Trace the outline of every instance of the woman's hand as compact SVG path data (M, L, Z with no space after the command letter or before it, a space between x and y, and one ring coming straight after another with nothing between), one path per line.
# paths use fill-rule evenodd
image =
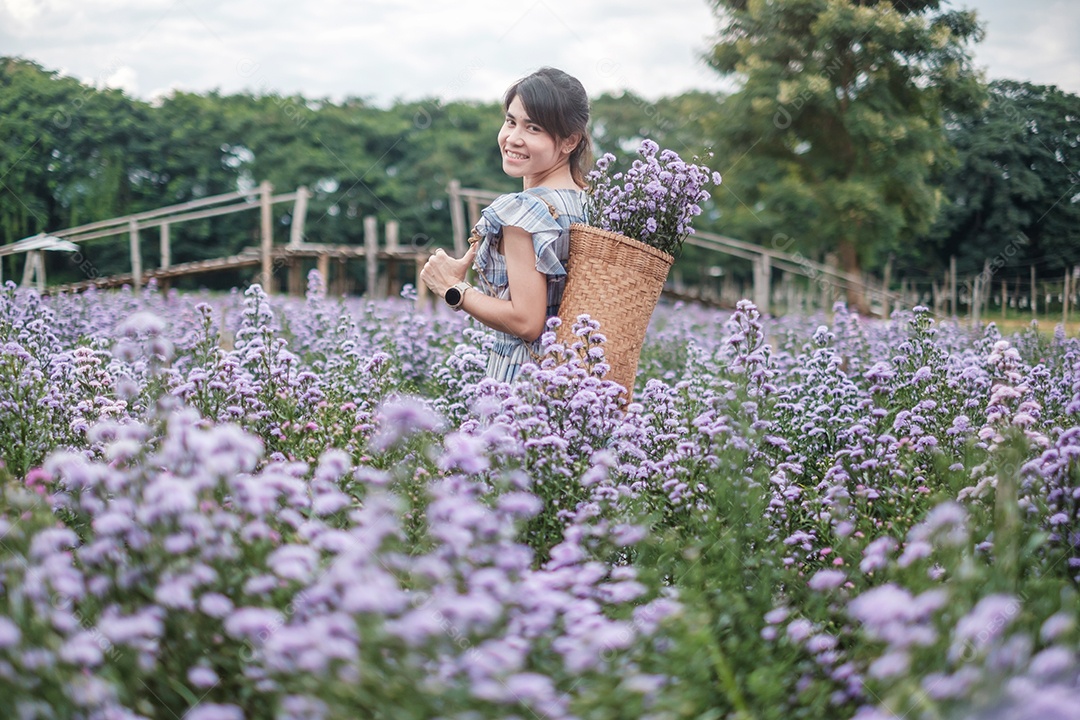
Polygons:
M503 243L509 289L508 298L491 297L480 292L466 292L461 309L487 326L531 342L540 336L545 328L547 283L546 276L535 269L536 255L530 233L517 226L505 226L503 230ZM463 280L476 255L476 243L458 260L439 249L431 256L421 271L421 279L437 296L444 297L447 289Z
M443 249L437 249L425 264L421 272L420 277L431 290L435 294L440 297L444 295L447 289L464 280L476 254L476 244L472 244L466 253L461 258L456 259L447 254Z

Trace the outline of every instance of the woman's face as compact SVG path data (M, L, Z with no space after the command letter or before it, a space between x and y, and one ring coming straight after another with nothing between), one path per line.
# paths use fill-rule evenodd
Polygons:
M499 147L501 152L503 169L509 176L525 178L527 187L530 186L529 179L540 181L561 165L567 165L569 153L564 151L565 142L560 143L547 131L534 123L528 116L525 108L519 97L514 97L507 110L503 125L498 136Z

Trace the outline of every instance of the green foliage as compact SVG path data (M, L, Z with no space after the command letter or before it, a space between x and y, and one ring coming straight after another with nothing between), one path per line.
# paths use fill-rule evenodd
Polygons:
M931 181L931 168L950 152L941 119L943 109L969 107L981 91L966 45L982 36L972 11L941 11L938 2L870 4L853 0L781 0L774 2L718 0L715 4L720 20L719 38L710 58L718 72L744 80L741 89L726 100L717 127L722 155L730 161L718 199L728 234L768 246L779 234L796 239L796 249L811 258L834 250L848 272L875 266L890 251L926 232L937 210L939 196Z
M972 112L953 114L947 130L958 156L941 181L948 202L930 234L943 259L956 254L958 273L980 273L988 259L998 277L1011 279L1019 274L1026 282L1029 264L1056 275L1080 261L1075 232L1080 224L1080 204L1074 201L1077 181L1074 170L1080 163L1080 98L1051 87L1006 80L990 82L988 99Z
M0 59L0 125L4 130L0 161L6 187L0 189L0 245L46 230L54 230L255 186L264 179L282 193L304 184L315 193L308 207L305 235L312 242L355 244L363 242L363 216L374 215L381 223L398 220L402 245L419 249L452 245L447 189L453 178L465 187L512 192L519 184L503 174L495 141L501 117L499 102L398 101L384 110L356 97L337 102L295 96L174 92L154 105L130 98L115 90L97 90L18 58ZM693 92L651 103L629 93L597 97L593 109L597 151L628 156L646 135L688 157L705 156L711 146L708 130L719 107L716 95ZM257 222L251 213L188 222L171 227L174 263L231 255L258 243ZM114 238L88 243L84 253L100 276L129 270L127 245ZM85 274L69 256L50 256L48 274L55 281L81 280ZM248 279L225 271L198 280L224 289ZM285 209L276 226L277 241L284 241L291 218ZM156 242L144 242L144 263L157 262ZM700 266L689 251L685 266L692 280ZM7 261L6 278L21 271L20 258ZM708 215L697 225L708 230Z
M398 219L403 244L419 248L451 245L446 186L455 177L467 187L514 189L512 181L503 177L495 141L501 115L497 103L398 102L386 110L352 98L340 102L268 95L175 92L153 105L125 96L118 90L98 90L19 58L0 58L0 170L6 181L0 192L0 245L44 231L55 230L204 197L251 188L266 179L281 193L306 184L314 193L307 215L306 234L310 241L347 244L363 242L363 216L375 215L381 223ZM180 262L223 256L257 243L258 226L253 213L192 221L172 228L173 261ZM114 239L90 242L84 254L100 276L129 270L126 244ZM84 274L68 256L50 256L48 275L57 281L82 279ZM243 279L223 272L208 279L225 288ZM283 242L291 218L286 210L274 231ZM156 243L145 243L145 261L156 261ZM15 257L4 268L7 278L22 269Z

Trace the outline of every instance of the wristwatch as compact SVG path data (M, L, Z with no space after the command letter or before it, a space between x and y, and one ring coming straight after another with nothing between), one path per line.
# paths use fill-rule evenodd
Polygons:
M444 300L449 306L455 310L460 310L463 302L466 291L473 288L468 282L460 282L445 291Z

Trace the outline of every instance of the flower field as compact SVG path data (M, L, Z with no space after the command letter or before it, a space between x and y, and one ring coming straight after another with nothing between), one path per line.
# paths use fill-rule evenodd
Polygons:
M647 340L633 402L621 407L617 388L603 381L603 329L578 321L579 348L548 344L548 355L515 386L484 379L486 332L451 311L418 312L409 298L378 301L328 299L313 274L306 299L267 298L257 286L225 296L129 291L43 298L9 285L0 292L0 714L5 718L301 719L666 718L1080 719L1080 601L1080 340L1028 331L1009 337L936 321L921 307L881 322L857 318L839 306L830 317L762 319L749 302L730 312L661 305Z

